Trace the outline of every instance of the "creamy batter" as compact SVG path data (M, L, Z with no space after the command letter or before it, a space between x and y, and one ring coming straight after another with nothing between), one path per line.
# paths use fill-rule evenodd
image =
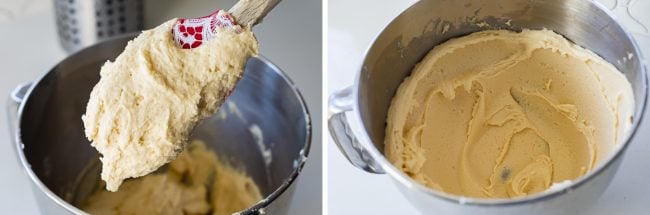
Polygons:
M101 69L101 79L92 91L83 120L86 135L93 145L102 155L101 160L103 166L101 176L107 184L106 188L110 191L116 191L124 179L146 175L172 160L181 152L190 132L198 121L215 113L242 75L246 60L258 52L258 44L249 28L243 28L239 33L232 29L217 28L217 36L194 49L181 49L176 46L171 32L172 26L177 20L173 19L151 30L144 31L127 45L123 53L118 56L114 62L106 62Z
M546 190L555 183L576 179L590 170L614 150L623 140L631 124L634 102L630 83L615 67L595 54L572 43L550 30L525 30L520 33L500 30L479 32L451 40L435 47L414 69L411 76L406 78L397 91L388 113L385 143L385 151L388 158L395 166L420 183L434 189L457 195L482 198L509 198L528 195Z
M250 207L263 198L260 191L254 181L242 171L220 162L215 153L206 148L202 142L198 141L188 145L187 149L180 154L177 159L170 163L165 173L155 173L139 178L125 181L118 192L111 192L101 189L90 196L83 207L84 211L93 214L206 214L211 213L217 215L234 213Z

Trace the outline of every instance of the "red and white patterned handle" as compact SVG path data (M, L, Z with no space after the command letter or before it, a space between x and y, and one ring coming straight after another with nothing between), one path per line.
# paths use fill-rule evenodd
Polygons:
M230 29L236 32L241 32L241 27L235 22L233 18L228 12L222 10L218 10L210 15L198 18L178 19L172 28L172 32L175 41L178 46L184 49L189 49L198 47L206 41L216 36L217 32L216 33L217 28L225 29Z

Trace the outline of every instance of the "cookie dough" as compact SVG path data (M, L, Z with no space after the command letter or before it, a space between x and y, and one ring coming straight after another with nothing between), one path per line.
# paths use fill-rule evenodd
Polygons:
M519 33L502 30L493 30L475 33L451 40L435 47L414 69L399 87L388 112L385 142L385 151L388 158L396 167L423 185L455 195L482 198L511 198L542 192L556 183L576 179L592 169L623 141L631 125L634 102L631 84L614 66L595 54L570 42L561 36L549 30L525 30Z
M101 69L101 78L91 93L85 114L82 118L85 128L85 133L92 144L102 155L101 160L103 166L101 176L107 184L106 188L110 191L116 191L123 180L127 178L139 177L150 173L172 160L181 152L190 132L198 121L215 113L242 75L248 58L258 53L258 43L249 28L242 28L240 33L232 29L217 29L217 36L194 49L181 49L175 45L171 30L177 20L173 19L151 30L144 31L136 38L128 43L123 53L118 56L114 62L106 62Z
M81 208L91 214L206 214L211 213L217 215L234 213L250 207L262 199L260 190L252 179L242 171L220 162L215 153L206 148L202 142L198 141L190 144L175 160L170 163L165 173L155 173L139 178L125 181L118 192L111 192L101 189L92 194Z

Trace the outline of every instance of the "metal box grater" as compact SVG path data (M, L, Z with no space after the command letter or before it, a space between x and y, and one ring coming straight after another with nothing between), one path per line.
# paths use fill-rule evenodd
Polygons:
M82 48L110 38L132 32L143 30L143 0L54 0L57 29L61 45L69 54Z

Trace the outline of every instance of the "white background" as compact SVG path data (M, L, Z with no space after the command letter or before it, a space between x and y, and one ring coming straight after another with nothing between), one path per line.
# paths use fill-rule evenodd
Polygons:
M67 55L59 45L54 21L53 0L0 0L0 97L2 112L0 116L0 206L1 214L38 214L30 183L18 164L8 132L6 114L4 113L5 101L11 90L19 83L34 80L44 74ZM290 214L313 214L321 211L322 162L321 125L321 94L322 90L321 79L322 62L321 1L315 0L283 0L265 19L263 24L256 26L254 30L260 43L261 53L281 68L298 86L307 102L312 117L313 145L305 168L300 177L293 201L290 206ZM173 17L197 17L206 15L219 8L228 8L236 1L232 0L194 0L190 1L174 0L145 0L145 27L149 28Z
M352 84L365 51L377 34L396 16L416 1L410 0L379 1L375 0L329 0L328 39L328 80L327 93ZM327 157L328 167L328 206L329 214L418 214L417 210L402 196L388 175L376 175L364 172L354 167L344 158L330 138L328 138ZM597 202L587 209L583 214L650 214L650 144L650 117L646 117L635 139L627 150L622 164L610 186ZM637 23L628 14L650 27L650 1L618 0L598 0L605 5L614 10L626 27L633 32L647 59L650 55L650 35L646 28ZM629 12L625 7L626 3L631 5Z

